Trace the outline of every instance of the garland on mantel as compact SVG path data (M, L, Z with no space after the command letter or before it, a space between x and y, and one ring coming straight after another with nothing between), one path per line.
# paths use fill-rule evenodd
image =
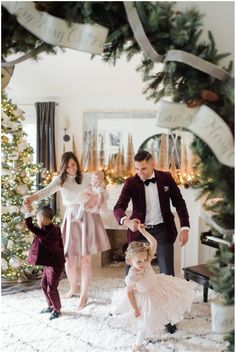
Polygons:
M233 134L234 130L234 84L233 79L221 80L191 66L175 61L167 61L163 64L156 65L144 52L143 57L137 70L143 73L143 79L146 84L144 91L148 98L158 102L163 96L171 96L174 102L184 103L191 109L205 104L220 116L228 126ZM145 33L154 51L165 58L169 50L176 49L192 54L213 64L218 65L221 59L227 57L227 53L218 53L212 33L208 32L208 41L201 41L203 17L195 7L184 11L178 11L174 2L134 2ZM115 64L121 55L126 55L128 60L142 51L127 19L126 11L123 2L52 2L35 2L35 6L38 11L44 11L56 17L63 19L71 25L74 22L81 23L98 24L108 28L108 35L106 40L102 57L104 61ZM234 168L219 163L209 146L196 136L191 147L200 159L199 165L201 172L201 176L197 186L201 190L201 194L207 195L207 199L218 199L214 202L207 209L214 212L214 221L224 229L234 229ZM31 53L34 59L38 58L37 52L39 48L50 54L56 54L58 48L46 43L19 25L14 15L10 15L3 6L2 11L2 51L3 61L7 61L9 55L15 53ZM228 249L226 245L222 245L215 258L217 264L222 263L222 253L227 259L226 263L228 272L224 268L218 270L218 278L213 284L214 289L221 294L224 304L234 304L234 292L232 287L229 296L227 289L230 283L233 287L233 281L228 280L234 278L232 247ZM229 351L234 350L233 332L227 338ZM232 69L232 61L225 70L230 73ZM232 234L228 234L227 239L233 244ZM215 235L219 235L217 231L213 226L212 230ZM225 254L229 254L228 258Z

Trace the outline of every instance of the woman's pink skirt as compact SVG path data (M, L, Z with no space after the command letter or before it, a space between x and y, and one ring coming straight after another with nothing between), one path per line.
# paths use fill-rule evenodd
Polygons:
M61 229L64 246L64 250L65 256L79 256L92 255L104 251L108 250L111 248L109 240L100 215L101 214L88 212L85 211L81 218L80 211L80 206L67 206L65 213Z

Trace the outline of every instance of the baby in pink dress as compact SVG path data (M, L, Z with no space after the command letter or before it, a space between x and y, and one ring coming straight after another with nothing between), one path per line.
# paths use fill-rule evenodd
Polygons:
M91 177L91 184L87 187L81 192L77 195L77 200L80 204L80 208L78 218L82 218L84 211L95 213L99 213L100 208L105 206L105 204L106 194L104 198L104 190L105 186L104 179L104 173L101 171L96 171Z

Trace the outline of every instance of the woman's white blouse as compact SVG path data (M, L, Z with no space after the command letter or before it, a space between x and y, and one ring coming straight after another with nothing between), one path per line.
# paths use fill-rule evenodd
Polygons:
M79 184L75 181L75 176L72 176L68 175L65 182L64 182L62 186L61 187L61 183L60 176L55 176L51 182L48 186L40 190L35 193L38 197L39 200L46 198L52 195L58 191L60 191L62 196L62 202L65 207L73 205L77 205L79 204L78 197L78 193L79 193L89 186L91 181L91 173L90 175L86 174L83 174L82 182L83 183Z

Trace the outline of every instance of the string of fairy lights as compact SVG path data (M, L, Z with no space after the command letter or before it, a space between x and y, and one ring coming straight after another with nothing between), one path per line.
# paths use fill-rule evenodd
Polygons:
M154 145L152 144L151 149L143 144L142 148L150 151L153 156L154 168L171 173L177 185L187 188L198 184L200 176L199 159L191 150L188 143L186 143L186 137L181 131L181 140L178 147L174 143L170 153L169 142L169 134L162 134L159 142L158 151L154 153ZM116 153L109 155L107 163L105 163L104 145L97 146L96 143L96 136L94 135L92 142L88 141L89 149L89 153L86 145L86 152L82 152L81 162L83 172L94 172L98 169L103 171L105 176L105 181L107 185L123 184L129 176L135 175L134 156L134 151L132 139L132 135L129 135L127 150L126 154L124 154L124 147ZM90 153L93 148L94 153ZM96 153L96 145L98 150Z
M197 185L200 175L199 171L197 169L189 173L182 173L180 169L179 171L178 168L172 175L177 185L182 186L186 188L188 188L191 186ZM131 176L135 174L135 173L127 175L117 175L116 171L112 170L114 169L109 169L105 167L104 168L100 168L104 173L105 177L105 181L106 185L110 185L123 184L129 176ZM87 169L82 171L87 172Z

